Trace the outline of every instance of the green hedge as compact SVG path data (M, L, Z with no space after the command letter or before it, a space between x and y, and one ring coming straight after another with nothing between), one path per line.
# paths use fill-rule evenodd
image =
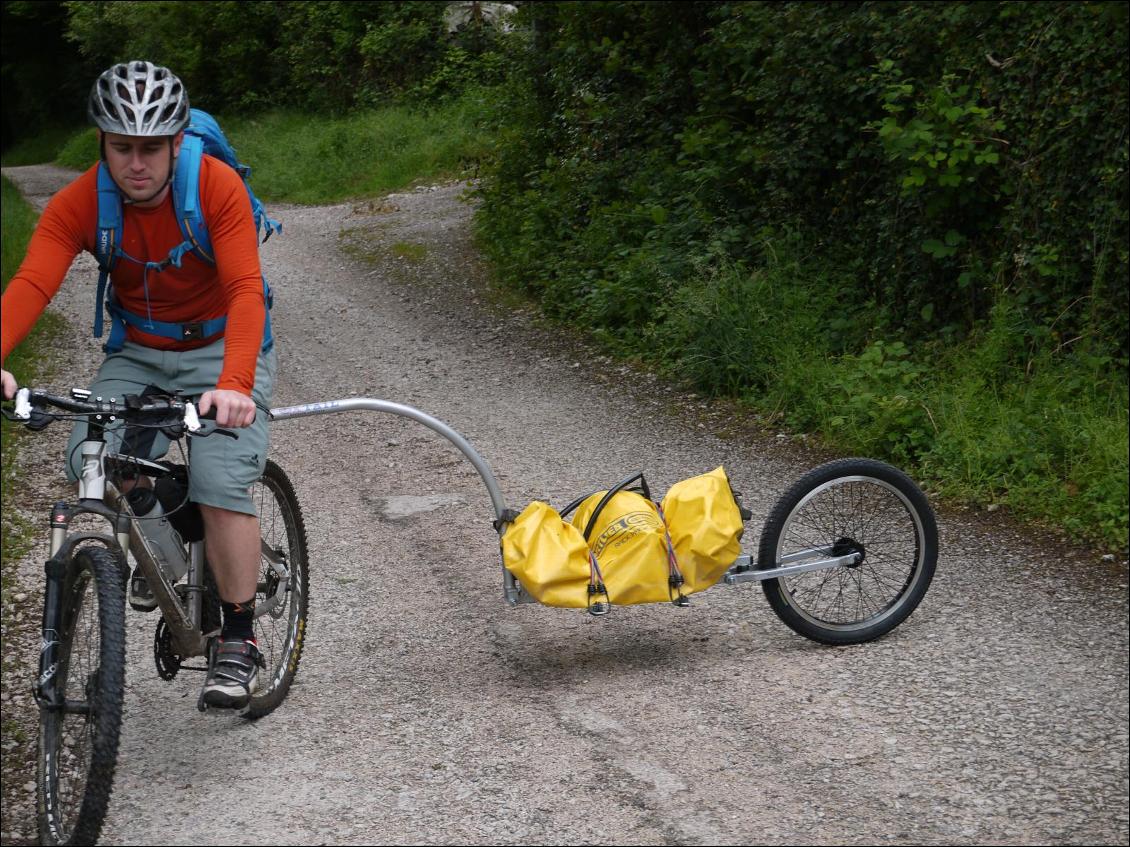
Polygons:
M650 359L710 392L736 394L758 409L851 450L888 457L914 468L936 487L985 504L1000 503L1069 528L1076 536L1126 544L1127 293L1127 5L1108 3L600 3L531 4L524 8L528 29L511 57L518 70L504 109L496 157L481 192L480 237L504 279L536 295L550 313L589 327L615 351Z
M1027 316L1025 349L1032 353L1082 344L1124 358L1127 351L1127 5L1106 3L911 3L816 4L806 3L559 3L529 7L538 45L524 54L526 86L515 93L502 157L487 193L486 229L498 259L563 313L579 313L599 327L627 331L651 318L655 296L637 252L643 250L678 287L689 256L757 264L765 258L767 237L794 228L833 266L849 272L846 288L829 291L856 330L845 341L850 347L877 333L950 340L970 333L1003 297Z

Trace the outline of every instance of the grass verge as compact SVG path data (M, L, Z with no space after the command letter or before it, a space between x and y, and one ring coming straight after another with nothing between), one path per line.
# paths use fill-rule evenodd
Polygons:
M35 136L21 140L3 153L2 162L3 167L12 167L53 162L63 149L81 130L72 126L51 128Z
M419 183L457 177L470 172L487 151L489 135L483 126L487 108L485 95L472 92L459 99L426 107L391 106L341 117L321 117L287 111L277 111L251 117L219 117L220 122L241 161L253 167L252 184L257 195L265 201L321 204L377 195ZM94 130L87 130L74 135L63 147L55 163L83 170L99 158Z
M16 457L25 433L14 425L4 422L0 447L0 495L3 505L2 530L2 550L0 554L0 571L3 575L5 592L11 570L9 566L28 549L30 528L10 506L17 500L13 495L19 484ZM5 178L2 182L2 209L0 213L2 248L0 255L0 278L4 289L22 260L38 216L33 208L25 202L13 184ZM30 384L48 377L48 366L39 349L40 340L59 329L59 320L51 314L45 314L31 334L5 361L4 367L12 372L20 385Z
M1127 457L1129 393L1125 377L1108 357L1088 354L1084 347L1025 361L1021 317L1003 298L990 319L974 336L948 346L922 344L913 349L903 342L871 338L851 352L836 351L837 306L821 295L837 286L821 276L835 272L806 262L779 260L752 272L733 268L705 275L681 289L646 337L645 349L663 368L711 394L740 397L747 406L797 431L819 434L833 449L889 460L906 468L931 490L957 501L992 510L1004 509L1042 525L1060 529L1074 539L1125 550L1128 539L1130 473Z

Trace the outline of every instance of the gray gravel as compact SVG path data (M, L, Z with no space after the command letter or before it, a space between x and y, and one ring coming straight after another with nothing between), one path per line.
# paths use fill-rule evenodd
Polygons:
M683 611L666 606L621 608L602 621L574 611L504 606L491 503L476 473L453 447L415 423L369 412L277 423L272 454L295 482L309 529L312 600L306 652L291 696L276 713L256 723L194 709L199 676L160 682L150 660L154 618L131 613L122 747L104 844L616 843L621 844L1126 844L1128 840L1128 598L1126 566L1019 529L1003 515L942 513L938 576L919 611L885 640L849 649L820 648L778 622L756 586L712 589ZM723 462L754 513L747 551L777 495L823 456L629 367L608 361L521 306L502 307L469 240L470 209L459 185L443 185L357 205L272 209L286 229L262 249L266 270L277 292L274 318L281 356L276 406L365 395L415 405L460 430L490 463L513 508L538 498L559 504L643 467L657 490ZM52 383L58 388L84 383L99 355L89 332L95 275L84 259L53 306L73 325ZM18 591L29 595L5 614L5 647L34 662L34 621L39 614L42 550L20 564ZM65 433L57 427L26 460L36 478L25 505L37 520L64 491L56 467ZM4 842L34 836L31 796L18 784L4 792ZM2 705L35 729L28 672L5 668ZM30 192L53 190L61 174L45 167L4 171ZM29 743L8 739L4 756L28 756Z

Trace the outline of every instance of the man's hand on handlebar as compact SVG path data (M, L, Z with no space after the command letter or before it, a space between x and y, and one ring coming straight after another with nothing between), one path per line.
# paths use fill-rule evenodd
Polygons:
M13 399L18 387L13 374L6 370L0 369L0 387L3 387L1 392L3 400L9 400Z
M215 407L215 420L220 427L247 427L254 421L256 413L256 407L252 398L237 391L217 389L212 391L205 392L199 399L199 412L201 416L207 415L211 409Z

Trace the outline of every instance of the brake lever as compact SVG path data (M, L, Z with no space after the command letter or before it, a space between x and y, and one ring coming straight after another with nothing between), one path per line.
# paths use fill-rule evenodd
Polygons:
M238 434L231 430L220 428L214 420L205 419L199 421L199 427L195 432L187 433L193 437L205 437L215 434L223 435L234 439L238 439Z
M26 388L20 388L13 400L12 404L0 407L0 413L8 420L23 424L28 429L35 431L42 430L55 421L54 415L32 406L29 401L30 391Z

